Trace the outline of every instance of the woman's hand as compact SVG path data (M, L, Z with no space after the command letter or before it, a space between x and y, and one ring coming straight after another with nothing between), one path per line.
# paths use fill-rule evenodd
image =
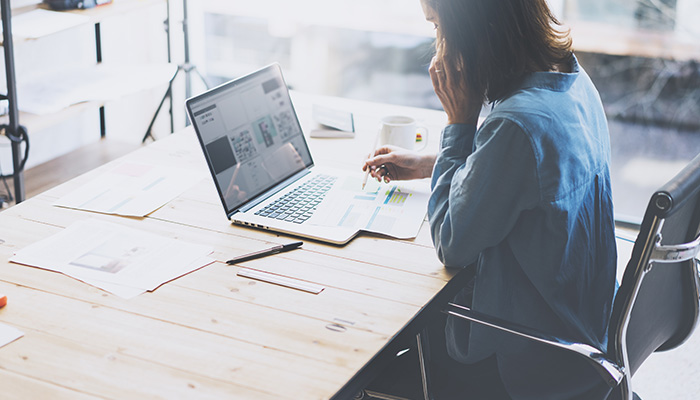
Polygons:
M406 180L427 178L431 176L436 157L434 154L422 155L416 152L407 150L394 146L387 145L379 148L374 153L363 165L363 172L369 169L371 176L380 181L383 180L387 183L393 180Z
M436 56L432 60L429 69L430 75L435 92L443 106L448 118L448 124L476 124L482 106L481 99L471 93L463 77L462 73L452 66L446 64Z

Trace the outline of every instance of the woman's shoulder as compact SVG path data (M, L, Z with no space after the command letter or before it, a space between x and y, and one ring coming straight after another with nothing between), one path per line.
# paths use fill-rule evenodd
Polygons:
M541 104L535 96L524 93L522 94L515 94L494 106L492 110L485 119L482 127L491 129L498 127L503 130L516 130L529 137L533 136L537 136L540 132L549 130L555 117L550 107L545 104Z

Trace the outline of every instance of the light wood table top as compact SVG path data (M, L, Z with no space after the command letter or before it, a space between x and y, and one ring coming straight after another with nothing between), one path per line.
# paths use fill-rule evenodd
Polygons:
M289 237L229 224L209 176L191 189L145 218L128 218L54 207L50 203L110 168L110 163L0 213L0 292L8 295L8 305L0 310L0 322L21 329L26 336L0 349L0 383L3 398L140 398L171 398L314 399L340 398L337 392L357 375L453 276L436 258L426 222L416 240L394 240L380 236L362 234L343 248L306 240L302 249L244 263L246 267L272 272L320 284L326 289L316 295L236 276L239 267L224 264L230 257L290 241ZM58 232L75 221L91 217L193 243L213 245L216 262L128 301L63 275L7 262L14 252ZM355 112L357 131L356 139L309 139L317 163L357 169L370 148L381 115L410 114L430 128L429 147L436 148L445 115L441 112L305 95L294 93L295 104L307 136L310 129L309 117L313 101ZM186 129L114 161L127 160L200 169L207 169L193 131Z

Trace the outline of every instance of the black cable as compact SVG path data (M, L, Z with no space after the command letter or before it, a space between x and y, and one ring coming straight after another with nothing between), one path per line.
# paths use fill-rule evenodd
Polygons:
M2 180L7 194L0 194L0 208L2 208L4 202L5 203L9 203L14 201L14 199L10 190L9 186L7 182L7 178L6 176L2 176Z
M14 201L14 198L7 182L7 178L14 177L16 172L19 172L23 170L27 160L29 151L29 141L26 127L20 125L19 128L18 136L8 134L9 125L0 125L0 131L4 131L6 135L11 142L20 143L23 141L25 142L25 149L24 154L19 166L19 171L13 171L13 174L3 174L0 166L0 178L3 182L7 195L0 195L0 210L5 202L9 203Z
M6 194L0 194L0 209L2 209L4 205L4 203L9 203L13 201L14 201L12 194L12 193L7 182L7 176L2 175L2 167L0 164L0 176L2 179L3 183L5 187Z
M18 136L11 135L7 134L9 126L7 125L0 125L0 130L3 130L10 141L17 143L25 142L25 147L24 154L19 166L19 171L13 171L13 174L9 174L5 175L0 172L0 177L4 180L10 177L14 177L14 174L23 170L27 160L30 146L26 127L20 125L19 128Z

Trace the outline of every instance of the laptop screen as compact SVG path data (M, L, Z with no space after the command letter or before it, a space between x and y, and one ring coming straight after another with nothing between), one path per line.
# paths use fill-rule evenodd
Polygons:
M221 198L228 215L244 206L266 191L313 164L311 156L278 64L273 64L262 69L214 88L187 100L187 108L201 144Z

